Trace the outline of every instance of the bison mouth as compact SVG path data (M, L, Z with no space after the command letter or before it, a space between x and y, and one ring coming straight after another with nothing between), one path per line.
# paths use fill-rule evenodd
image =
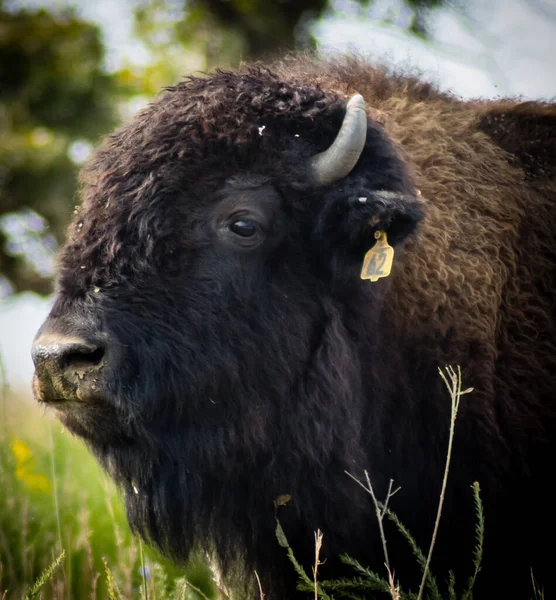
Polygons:
M126 421L111 403L104 400L100 400L94 403L77 400L69 400L65 398L52 400L45 403L46 407L53 410L56 417L71 433L83 439L94 450L104 448L118 444L125 440L132 441L127 432Z
M70 431L84 437L91 438L99 431L98 420L113 422L117 417L116 411L113 404L103 392L98 381L98 377L92 378L85 377L71 381L58 377L49 377L37 371L33 378L33 393L35 400L49 409L53 409L56 416Z
M85 380L70 384L64 381L53 381L49 379L42 378L35 372L32 384L33 394L36 401L49 407L55 408L59 410L69 410L76 405L88 406L100 404L104 404L106 400L97 382L92 382Z

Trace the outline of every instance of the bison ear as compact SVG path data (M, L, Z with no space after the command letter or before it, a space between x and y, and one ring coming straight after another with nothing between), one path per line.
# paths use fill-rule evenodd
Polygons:
M556 173L556 105L552 104L531 101L517 104L496 104L481 115L478 127L491 138L499 146L514 157L515 163L525 170L530 177L537 178L553 177Z
M359 275L366 254L376 242L375 233L384 232L390 245L394 247L401 245L408 235L414 232L423 217L423 205L416 191L362 190L355 180L331 191L327 196L319 199L320 209L315 218L312 240L318 255L337 276L340 272L342 278Z

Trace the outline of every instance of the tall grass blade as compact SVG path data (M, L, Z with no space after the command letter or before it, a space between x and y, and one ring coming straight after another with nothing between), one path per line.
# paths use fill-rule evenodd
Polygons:
M62 542L62 538L60 514L58 492L58 481L55 460L55 446L52 431L52 424L49 420L49 432L50 450L52 485L57 527L57 531L59 548L61 550L63 546Z
M141 565L141 569L143 585L143 591L145 600L148 600L148 591L146 573L146 567L144 557L143 544L141 539L139 539L140 557Z

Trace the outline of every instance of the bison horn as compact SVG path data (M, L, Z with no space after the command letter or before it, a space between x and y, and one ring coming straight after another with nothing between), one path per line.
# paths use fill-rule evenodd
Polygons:
M350 98L347 104L345 117L337 137L329 148L323 152L315 155L311 161L311 172L316 185L326 185L347 176L357 163L364 147L366 139L367 127L367 119L364 99L359 93Z

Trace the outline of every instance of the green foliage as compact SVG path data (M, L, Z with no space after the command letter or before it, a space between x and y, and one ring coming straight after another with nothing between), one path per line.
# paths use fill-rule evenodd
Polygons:
M107 559L103 557L104 566L105 570L107 584L107 588L108 596L110 600L121 600L122 597L118 587L115 581L114 582L114 577L108 563Z
M159 56L172 48L182 47L198 66L196 68L203 69L226 65L236 65L243 60L260 60L271 59L283 51L316 49L319 44L312 33L312 25L324 16L339 15L342 9L329 0L283 0L279 2L269 2L265 0L183 0L169 3L164 0L140 0L135 14L137 35ZM411 17L408 32L423 37L428 36L427 19L431 11L452 3L452 0L404 0L405 9L410 11ZM349 4L359 5L362 19L374 0L353 0Z
M222 63L233 64L241 60L271 58L279 52L295 49L307 50L318 45L311 32L311 25L326 14L332 14L332 3L328 0L283 0L279 2L269 2L265 0L189 0L178 4L182 11L176 38L188 46L202 47L209 66ZM427 16L432 10L451 4L450 0L405 0L404 5L412 14L409 32L422 36L427 36ZM147 13L161 9L162 0L143 0L139 14L144 21ZM351 4L359 4L363 16L374 0L353 0ZM175 11L175 3L170 10Z
M60 425L27 399L3 398L0 403L3 412L0 431L0 599L6 591L9 598L40 597L44 599L69 600L76 598L118 598L118 590L122 598L139 597L140 593L149 599L178 598L184 600L215 599L215 591L210 570L201 562L195 559L185 571L174 567L148 549L141 561L142 545L129 530L121 501L114 485L102 471L81 441L69 435ZM186 576L189 587L178 596ZM65 557L53 562L65 550Z
M3 12L0 42L3 60L0 64L0 76L2 80L2 101L9 105L11 120L16 127L29 124L40 125L54 131L71 136L94 138L98 131L96 122L100 121L106 126L111 124L111 115L104 97L111 87L110 78L103 72L102 65L104 51L97 28L79 20L69 11L56 17L44 10L33 12L20 10L16 12ZM84 112L89 119L83 119Z
M32 209L45 218L51 235L60 243L71 215L76 183L76 167L71 158L72 143L95 143L99 135L111 129L116 123L116 89L113 77L104 72L104 51L99 30L94 26L80 20L69 11L55 15L44 10L34 11L25 10L9 11L0 5L0 149L0 273L9 280L16 291L30 289L43 293L50 291L49 273L39 273L25 258L25 250L14 244L2 224L3 215Z
M363 566L357 560L345 554L339 557L343 563L353 568L356 574L351 578L341 578L333 580L322 580L316 583L318 595L322 600L331 600L335 598L347 598L353 600L361 600L372 597L368 594L376 592L389 595L397 600L416 600L419 596L414 593L405 591L396 583ZM472 600L472 592L481 563L483 554L484 524L483 506L480 497L480 489L478 483L472 485L477 519L475 531L477 541L475 547L473 564L474 568L473 575L469 578L465 591L460 595L461 600ZM298 589L314 595L315 582L309 577L304 568L297 560L281 526L277 523L276 535L280 544L287 549L288 555L299 577ZM424 569L427 561L424 553L408 530L391 510L387 509L386 514L392 521L409 544L422 570ZM432 574L428 574L425 586L429 593L427 597L431 600L457 600L455 589L455 578L454 573L450 571L447 591L447 595L443 597Z
M63 550L60 555L50 564L40 576L32 587L27 592L24 597L24 600L30 600L37 597L41 590L54 575L56 571L61 567L66 554Z
M485 520L483 506L480 497L480 487L478 482L474 482L473 486L473 491L476 516L477 516L476 537L476 543L473 560L473 564L474 570L468 581L467 587L462 596L462 600L472 600L472 591L476 581L478 574L480 570L483 556L483 545L485 530Z
M313 593L315 592L315 587L320 598L324 600L334 600L333 597L327 594L319 582L310 579L302 565L297 560L290 545L279 521L277 519L276 534L279 544L283 547L287 549L288 556L294 567L300 579L298 586L299 591L307 591Z

